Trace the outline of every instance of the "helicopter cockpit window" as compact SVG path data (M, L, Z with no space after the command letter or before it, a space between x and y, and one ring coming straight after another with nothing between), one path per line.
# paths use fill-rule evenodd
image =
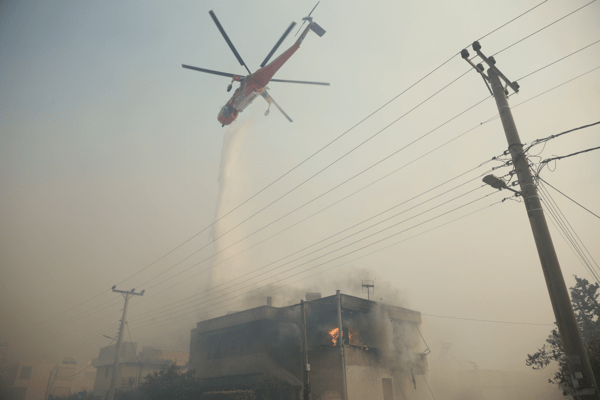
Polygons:
M230 105L225 105L223 108L222 112L224 116L224 117L228 118L231 114L233 110L233 107Z

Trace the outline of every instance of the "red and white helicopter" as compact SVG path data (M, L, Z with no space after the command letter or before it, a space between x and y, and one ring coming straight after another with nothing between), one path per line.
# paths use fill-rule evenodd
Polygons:
M328 86L330 83L275 79L271 79L274 75L293 54L297 51L310 29L321 37L326 33L310 16L319 3L318 2L308 16L303 18L304 23L308 21L308 25L297 40L292 46L268 65L266 64L296 24L295 21L290 25L262 63L260 68L255 73L251 73L232 43L212 10L208 12L240 64L245 67L249 74L245 76L211 70L182 64L182 67L198 71L233 78L227 89L228 93L232 88L233 82L240 82L240 86L235 91L232 97L221 110L218 115L218 120L223 126L231 124L242 111L256 98L260 95L268 102L269 106L264 116L269 114L271 104L275 105L291 123L292 120L273 99L267 91L266 85L270 82L280 82L322 85Z

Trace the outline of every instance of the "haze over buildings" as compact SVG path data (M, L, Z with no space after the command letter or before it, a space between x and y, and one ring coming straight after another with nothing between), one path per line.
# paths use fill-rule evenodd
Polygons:
M322 2L313 15L328 33L321 38L311 34L277 76L282 79L331 81L330 88L270 83L271 94L294 120L291 124L274 110L265 118L266 103L254 102L230 128L221 128L215 117L231 93L225 92L230 79L182 70L181 63L237 73L243 72L206 12L213 9L252 71L292 20L298 22L315 4L268 1L234 4L206 1L171 4L7 2L0 4L0 286L0 344L6 343L6 364L19 361L59 363L64 356L90 362L117 332L123 300L109 288L147 290L143 297L131 299L126 340L166 350L188 351L191 331L200 320L263 304L270 295L278 308L297 303L307 290L361 296L361 279L374 279L376 300L422 312L422 331L435 360L449 341L455 356L489 370L527 371L524 357L543 344L554 319L523 204L504 199L512 194L482 186L480 175L503 162L491 159L507 150L500 122L492 98L470 108L490 94L472 70L415 110L405 114L470 69L457 53L479 37L485 54L494 54L501 70L522 89L509 99L522 140L526 143L599 120L600 101L598 1L529 37L535 32L587 3L576 1L546 2L503 28L484 36L542 1L494 3L466 0L453 3L425 2ZM540 175L548 182L598 215L600 159L595 151L553 162ZM598 147L598 126L563 135L531 150L533 162ZM599 220L549 187L549 192L596 261ZM572 287L574 274L594 280L556 229L552 232L567 284ZM357 127L348 130L450 58L446 64ZM510 172L507 166L493 172L499 176ZM348 132L308 160L311 154ZM444 186L436 186L471 171Z

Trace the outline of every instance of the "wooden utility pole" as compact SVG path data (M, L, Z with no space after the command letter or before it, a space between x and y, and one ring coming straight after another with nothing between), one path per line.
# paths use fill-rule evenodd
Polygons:
M306 316L305 309L305 303L303 299L302 298L301 302L302 326L303 334L302 346L304 363L304 381L303 400L311 400L310 385L309 374L310 370L310 366L308 361L307 346Z
M110 388L108 393L107 400L114 400L114 396L117 377L118 377L119 363L120 354L122 343L122 339L124 328L126 321L127 309L129 300L133 295L137 295L142 296L145 291L143 290L139 293L135 293L135 288L130 291L123 291L115 289L116 285L111 288L113 292L121 293L125 298L122 318L120 322L120 326L116 348L111 381Z
M534 181L531 175L528 162L507 100L505 89L502 85L500 78L517 93L520 86L515 82L510 82L495 66L496 62L493 57L488 58L480 52L481 47L478 42L473 42L473 48L479 56L489 67L487 76L483 73L484 67L480 64L476 66L468 59L468 50L463 50L461 54L483 77L485 81L490 83L492 92L496 102L521 190L520 194L524 201L548 290L557 325L561 338L577 399L587 400L599 399L597 387L584 343L579 328L548 227Z

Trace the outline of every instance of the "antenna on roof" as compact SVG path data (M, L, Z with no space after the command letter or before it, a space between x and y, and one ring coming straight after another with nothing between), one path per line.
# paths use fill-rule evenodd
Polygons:
M368 297L368 300L370 300L370 294L374 294L374 281L372 280L362 280L362 293L364 293L366 287L367 291Z

